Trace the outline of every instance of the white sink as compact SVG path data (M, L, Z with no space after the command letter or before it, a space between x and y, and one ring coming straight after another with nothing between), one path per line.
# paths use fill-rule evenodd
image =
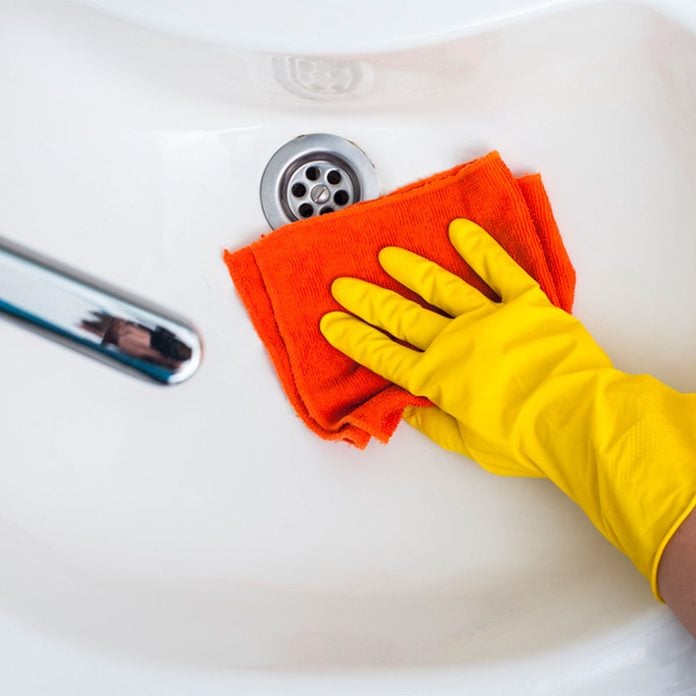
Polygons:
M221 250L242 246L267 231L257 192L265 163L279 146L301 133L332 132L357 142L373 160L386 190L498 148L515 172L541 171L578 274L577 314L623 369L652 373L681 389L696 390L696 273L696 5L689 2L576 3L508 1L464 4L447 0L415 5L327 4L313 16L310 2L237 4L209 0L174 11L161 1L0 1L0 229L4 235L185 314L201 328L207 354L199 373L185 385L167 390L137 381L2 321L0 343L5 368L0 383L0 694L291 694L672 695L696 692L696 646L629 563L602 539L576 507L545 481L495 478L403 426L388 446L373 445L363 452L316 439L291 411L222 263Z

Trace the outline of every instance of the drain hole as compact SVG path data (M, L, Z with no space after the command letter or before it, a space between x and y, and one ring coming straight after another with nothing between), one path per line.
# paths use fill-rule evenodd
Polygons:
M300 206L298 210L300 215L304 218L308 218L312 216L314 212L314 208L311 204L305 203Z
M362 150L352 142L333 134L316 133L298 136L278 149L264 169L260 192L263 211L270 226L274 229L298 220L305 220L343 210L355 202L372 199L379 195L379 184L374 166Z
M334 195L334 202L338 205L342 206L347 204L349 200L349 194L344 190L338 190Z

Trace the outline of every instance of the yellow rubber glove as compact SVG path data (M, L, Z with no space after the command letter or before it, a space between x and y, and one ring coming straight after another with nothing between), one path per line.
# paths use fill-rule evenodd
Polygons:
M524 272L486 232L471 221L459 219L450 224L450 240L462 257L501 298L500 303L491 301L467 283L428 260L396 246L381 250L378 261L388 274L448 316L424 308L394 292L357 279L340 277L331 285L334 298L354 316L340 312L327 313L321 320L321 332L333 346L368 368L410 392L430 399L437 407L407 409L403 418L444 448L464 453L494 474L548 477L581 507L605 537L627 555L648 579L658 600L657 569L665 545L696 504L696 395L678 393L650 376L619 372L577 319L551 304L534 279ZM385 332L414 347L407 347L393 340Z

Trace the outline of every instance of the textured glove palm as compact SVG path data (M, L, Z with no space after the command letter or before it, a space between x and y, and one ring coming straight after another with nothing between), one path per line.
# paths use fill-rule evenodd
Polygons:
M551 304L534 279L525 273L487 233L470 220L455 220L450 226L450 241L461 255L501 299L495 303L456 276L414 253L392 246L382 250L378 260L387 273L443 313L432 311L391 291L357 279L340 277L332 285L332 294L353 316L336 311L323 316L320 329L331 344L363 365L414 394L430 398L435 407L407 409L403 418L446 449L462 452L495 474L548 477L581 506L601 532L632 559L659 597L656 584L657 567L664 546L696 502L696 397L677 393L651 377L628 375L613 368L610 360L577 319Z

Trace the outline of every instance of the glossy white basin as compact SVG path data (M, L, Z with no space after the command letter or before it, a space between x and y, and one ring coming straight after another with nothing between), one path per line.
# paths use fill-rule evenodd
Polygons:
M359 39L353 14L321 33L307 14L284 34L275 15L264 33L259 18L268 7L225 9L257 20L245 33L212 1L196 5L199 18L163 12L160 2L0 2L0 229L5 235L183 313L201 327L207 353L198 375L181 387L165 390L130 378L0 321L3 370L0 405L0 694L458 694L684 694L696 692L696 647L625 559L604 541L578 510L546 481L499 479L436 447L404 425L390 444L361 452L319 440L295 417L226 274L220 250L247 244L267 229L258 201L258 183L267 160L280 145L303 132L331 132L354 140L370 155L387 190L497 148L515 171L541 170L579 278L576 312L624 370L651 372L679 388L696 390L693 354L696 338L696 9L689 3L574 3L524 15L525 2L502 2L488 14L439 0L420 26L413 8L391 23L384 7Z

